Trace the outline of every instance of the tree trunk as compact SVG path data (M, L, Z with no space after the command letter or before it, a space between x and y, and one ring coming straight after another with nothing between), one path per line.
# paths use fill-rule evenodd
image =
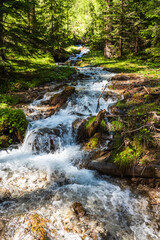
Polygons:
M121 20L120 27L120 57L122 57L123 53L123 0L121 0L121 18L120 22Z
M110 31L111 33L110 17L105 15L104 19L105 23L106 41L105 39L104 50L104 54L105 58L110 58L112 55L112 51L111 47L112 45ZM112 2L112 0L105 0L106 4L106 13L108 12L111 6Z
M135 47L135 53L138 54L139 48L139 40L138 36L136 36Z
M51 6L51 38L53 41L52 37L53 39L54 28L53 23L54 19L53 12L53 0L51 0L50 3L51 3L50 8Z
M0 11L0 57L3 58L1 59L5 61L5 57L4 46L4 36L3 21L3 11ZM3 7L4 1L1 0L0 3L0 9L4 8Z
M29 33L33 33L35 29L36 18L35 11L35 1L33 0L28 0L29 4L29 11L28 15L29 27Z

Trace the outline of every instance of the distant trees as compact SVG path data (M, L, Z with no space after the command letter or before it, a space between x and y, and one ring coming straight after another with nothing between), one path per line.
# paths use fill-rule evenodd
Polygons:
M23 53L27 50L23 47L26 46L28 42L27 39L28 34L27 33L27 26L26 24L27 20L26 15L28 7L28 6L25 0L15 0L17 1L11 0L1 0L0 3L0 56L2 60L6 60L6 52L19 52Z
M15 0L0 0L0 59L5 62L9 53L31 54L40 50L43 51L49 51L53 53L59 49L63 48L68 44L75 41L83 41L88 43L92 48L99 49L104 49L104 54L107 59L114 55L122 57L123 55L132 53L137 54L141 51L158 55L160 51L160 0L88 0Z
M68 38L68 31L67 27L68 21L69 9L71 6L72 1L66 0L4 0L0 0L0 59L4 61L9 53L20 53L21 55L28 54L41 50L49 50L53 51L58 48L65 44Z
M112 34L111 36L112 28L112 11L111 13L112 3L114 1L110 0L105 0L105 11L104 9L105 13L104 15L105 29L105 36L106 34L104 45L104 55L106 58L110 58L112 55Z
M107 15L107 19L106 23L109 24L104 28L109 30L111 36L112 36L110 44L113 50L113 54L119 55L121 57L126 54L131 53L138 54L139 51L142 51L148 48L155 47L157 50L160 46L159 42L160 38L160 0L140 0L142 1L134 0L112 0L112 5L110 0L104 0L107 5ZM110 57L110 53L108 56L105 49L104 54L106 57ZM107 30L106 32L106 38L109 40ZM105 45L106 47L106 40Z
M4 5L3 6L4 2L3 0L1 1L0 2L0 56L3 60L5 59L4 50L4 22L3 24L4 13L3 9Z

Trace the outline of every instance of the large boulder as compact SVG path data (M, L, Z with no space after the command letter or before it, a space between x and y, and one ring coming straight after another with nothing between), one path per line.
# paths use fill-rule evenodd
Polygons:
M65 133L65 128L64 128L61 126L58 127L53 129L49 128L38 129L34 130L28 138L27 140L28 146L31 146L31 150L35 153L47 153L54 152L61 147L61 144L63 144L63 139L62 137Z
M58 49L53 52L53 55L55 62L65 62L67 59L68 61L68 59L70 55L69 53L62 48Z

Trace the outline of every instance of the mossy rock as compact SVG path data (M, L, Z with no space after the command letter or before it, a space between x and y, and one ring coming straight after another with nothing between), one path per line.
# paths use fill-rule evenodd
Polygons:
M28 122L25 115L23 111L19 109L14 109L6 107L4 108L0 108L0 136L1 134L0 148L4 148L10 146L8 145L13 144L23 142L24 137L28 124Z
M107 132L107 125L104 119L104 115L106 111L105 110L101 110L97 115L98 116L94 116L90 117L84 121L81 122L83 123L79 126L78 130L78 134L77 138L78 142L88 142L88 140L92 138L95 134L96 133L100 133L102 134Z
M86 145L86 149L88 149L92 150L98 148L101 140L101 134L99 133L95 133L93 137L91 138L90 139L88 143Z
M9 147L9 136L2 135L1 137L0 135L0 147L1 145L4 149L5 148Z
M86 122L85 125L85 129L87 130L94 121L95 121L96 117L97 116L92 116L94 117L89 117Z
M58 49L54 51L53 56L55 60L55 62L64 62L69 58L70 54L62 48L60 49Z

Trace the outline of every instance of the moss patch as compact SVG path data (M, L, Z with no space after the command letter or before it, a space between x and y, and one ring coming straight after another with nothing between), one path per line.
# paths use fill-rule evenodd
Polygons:
M96 117L94 116L95 117L90 117L87 121L85 125L85 129L89 129L87 128L95 121Z
M22 142L28 125L28 122L25 115L22 110L17 109L13 109L5 106L6 107L0 108L0 136L1 134L0 148L2 148L14 143L21 142ZM5 141L3 140L5 139ZM4 137L5 135L5 138ZM7 140L9 141L6 141Z
M0 136L0 146L4 147L2 148L7 148L9 145L9 137L5 135L1 135L3 136Z
M114 120L110 123L112 123L112 127L111 130L116 132L117 131L122 131L124 128L124 124L119 120Z
M134 142L133 142L127 146L123 148L123 150L116 154L115 158L114 159L114 163L119 167L124 169L128 167L138 163L141 158L141 157L144 152L142 146L140 142L136 141L136 147L134 144Z
M95 133L93 137L91 138L90 139L88 143L87 144L87 148L92 149L98 148L99 147L100 139L101 136L100 133Z

